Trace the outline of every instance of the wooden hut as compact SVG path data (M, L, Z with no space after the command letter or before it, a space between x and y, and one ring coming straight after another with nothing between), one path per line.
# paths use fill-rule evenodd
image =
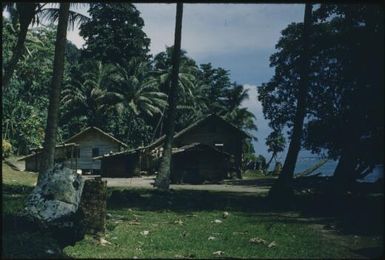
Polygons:
M183 182L198 183L203 181L201 180L215 181L224 179L230 172L239 172L242 158L242 144L244 139L249 137L246 133L232 125L217 115L209 115L175 134L172 154L173 182ZM124 152L120 152L94 158L101 161L102 176L108 177L129 177L134 176L141 172L147 172L156 175L162 154L165 137L163 136L149 145L137 149Z
M120 152L96 157L93 159L99 161L101 165L101 176L104 177L122 177L120 178L139 176L141 171L140 162L140 150L130 150L128 151Z
M173 147L177 148L195 143L198 143L210 146L218 150L229 154L233 156L233 167L235 171L240 172L240 170L242 159L242 146L245 138L251 138L248 134L229 123L221 117L214 114L212 114L197 121L174 135L174 140ZM155 154L160 158L162 155L162 147L166 136L163 136L143 149L150 151L149 154Z
M91 172L95 174L100 174L101 162L97 160L92 159L101 155L110 153L119 152L127 148L126 144L107 133L96 127L89 127L64 141L65 143L69 142L73 142L79 144L78 165L78 169L80 169L84 172Z
M231 155L208 145L198 143L194 143L179 148L172 153L171 182L174 183L186 183L197 184L205 182L203 181L215 182L220 181L228 177L231 170Z
M62 161L68 167L75 169L80 169L84 173L100 174L101 162L97 160L93 160L93 157L97 157L104 154L119 152L128 147L126 144L117 139L96 127L89 127L84 130L65 140L63 144L56 146L55 153L55 161ZM34 171L38 171L38 165L40 164L41 156L39 155L42 148L41 147L36 149L32 149L33 153L19 160L26 160L26 170ZM68 153L70 143L74 145L72 155L76 160L76 164L70 164L69 157L62 156L62 151L65 147L65 153Z
M79 145L74 143L69 143L65 144L60 144L55 147L55 162L60 162L64 164L64 166L73 169L77 169L77 156L76 154L78 150ZM21 158L18 160L25 160L25 171L31 171L35 172L39 171L41 158L42 148L40 147L38 148L31 149L31 154Z

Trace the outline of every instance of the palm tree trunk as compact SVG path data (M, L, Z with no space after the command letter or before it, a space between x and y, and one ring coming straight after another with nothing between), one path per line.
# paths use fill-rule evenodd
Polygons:
M173 137L175 129L176 110L177 100L177 93L178 79L180 58L181 40L182 21L183 9L183 3L177 2L176 13L175 36L174 41L174 45L172 57L172 63L173 65L171 77L171 85L170 90L168 96L168 104L167 119L165 123L165 129L166 135L165 142L163 148L163 154L157 177L155 181L155 186L160 190L169 190L171 164L172 154L172 149Z
M268 171L268 169L273 159L275 158L276 154L277 153L273 153L272 156L266 166L266 170Z
M27 4L26 8L31 8L30 12L28 12L22 13L27 17L23 17L23 19L20 19L20 30L18 34L18 37L17 42L13 50L12 56L9 61L7 65L5 66L4 73L2 81L2 87L4 92L7 88L14 72L16 68L16 66L23 54L25 49L25 42L28 30L28 28L34 16L34 5L30 6Z
M60 3L59 18L56 38L54 62L53 67L53 75L51 85L48 113L44 144L43 147L42 158L38 182L41 181L43 174L54 165L54 156L55 152L59 107L60 95L63 76L64 71L66 38L70 3Z
M311 24L312 14L312 4L308 3L305 6L304 24L303 35L303 51L301 59L300 70L300 76L299 89L297 99L297 106L294 121L294 125L290 143L287 154L282 171L279 177L278 184L281 191L285 191L291 192L291 184L297 159L301 146L301 140L303 129L303 123L306 112L306 102L307 90L309 82L309 60L310 56L309 49L310 42L309 37Z

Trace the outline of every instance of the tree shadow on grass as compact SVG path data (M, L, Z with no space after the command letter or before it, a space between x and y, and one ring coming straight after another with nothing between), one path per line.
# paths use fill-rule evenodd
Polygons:
M53 236L52 232L48 232L41 229L21 216L13 215L3 215L2 240L2 257L9 258L36 258L40 259L49 258L70 258L62 253L62 249L67 245L60 244Z
M274 221L293 222L303 221L296 216L291 217L275 218L279 215L283 216L286 212L296 212L301 218L319 218L311 222L307 219L307 223L311 223L335 225L344 234L358 234L383 236L383 195L373 197L369 196L349 196L339 200L321 193L302 194L294 196L294 200L285 205L275 204L266 196L260 194L194 190L172 190L168 192L160 192L156 190L140 189L110 189L107 203L108 209L115 209L134 208L146 211L159 211L168 210L180 213L188 213L196 211L209 211L214 210L243 212L256 215L265 214L275 216ZM6 210L3 214L3 247L2 256L16 258L39 258L68 257L62 253L62 249L74 242L69 239L57 239L61 236L53 231L42 230L19 215L23 207L25 196L33 189L29 187L22 187L3 184L3 206L6 199ZM380 249L367 250L361 254L372 254Z
M212 210L227 211L236 211L254 213L280 213L291 211L299 213L299 216L305 218L322 218L326 219L341 232L345 234L370 235L383 235L383 219L384 215L383 204L383 195L375 197L365 196L348 196L338 200L326 194L298 194L294 196L293 200L287 203L276 203L271 200L267 196L247 193L225 192L219 192L195 190L172 190L169 192L160 192L156 190L132 189L109 189L109 194L107 203L108 209L135 208L146 211L157 211L168 210L178 212L188 213L196 211L208 211Z
M35 258L39 259L54 258L70 258L63 253L63 249L68 245L72 245L79 240L79 237L74 237L69 230L48 229L40 227L35 223L32 222L22 215L22 211L25 201L27 195L32 191L33 187L17 185L10 185L2 184L3 191L2 198L3 202L2 223L2 258Z
M371 259L383 259L384 255L384 248L383 246L381 247L372 247L362 248L357 250L353 250L353 252L362 256L363 257Z
M107 204L110 209L126 208L137 208L141 210L155 211L164 210L169 210L179 212L206 211L209 210L228 210L252 212L268 209L267 201L261 196L251 196L240 193L207 191L197 190L171 190L168 192L160 192L156 190L134 189L110 189Z

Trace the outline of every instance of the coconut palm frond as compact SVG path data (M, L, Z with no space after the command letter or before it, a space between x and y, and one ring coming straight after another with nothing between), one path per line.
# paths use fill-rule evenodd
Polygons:
M42 20L44 20L55 23L58 21L59 15L59 10L60 9L51 7L52 8L45 8L41 10L40 10L38 18L40 16ZM69 21L68 19L69 27L72 31L77 23L77 25L78 25L86 22L90 20L90 18L84 15L77 12L71 11L69 13Z
M113 92L105 92L107 93L103 93L103 95L99 96L96 100L102 103L106 104L110 104L119 103L125 100L125 96L119 93Z

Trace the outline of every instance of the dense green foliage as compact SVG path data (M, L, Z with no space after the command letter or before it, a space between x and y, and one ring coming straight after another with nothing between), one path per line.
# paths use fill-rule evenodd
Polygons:
M14 72L26 49L28 50L25 45L27 34L30 26L39 25L41 20L45 20L49 22L54 22L58 21L59 15L59 9L54 7L59 4L52 4L50 8L46 8L48 3L14 2L6 2L2 4L3 13L6 10L10 17L11 23L14 27L18 26L17 35L17 41L12 44L12 52L7 62L2 64L2 89L7 90L11 79L13 76ZM88 17L73 11L69 10L68 24L73 28L74 28L75 23L81 23L88 20Z
M44 130L44 123L46 115L46 108L48 104L48 88L53 60L48 57L53 57L54 47L55 31L54 27L49 27L45 28L39 28L29 31L26 42L27 54L25 54L19 62L19 65L15 72L15 76L11 79L9 89L3 92L3 120L2 126L3 138L9 139L16 152L21 153L25 153L34 146L40 145L42 141ZM16 29L7 20L3 20L4 25L3 28L3 63L7 62L11 51L10 47L16 39L15 34Z
M105 63L116 63L122 66L126 67L133 57L145 57L149 50L148 48L150 41L142 30L144 23L138 11L133 4L124 3L91 3L89 11L91 18L88 22L84 23L80 26L80 36L84 37L87 47L82 53L85 58L89 58L99 60Z
M309 81L303 141L303 146L317 153L325 151L329 157L335 159L340 158L340 162L345 161L345 165L341 169L345 174L357 170L357 174L367 167L383 161L383 138L384 120L383 109L384 83L383 79L384 61L384 30L383 26L384 10L374 5L320 5L314 12L313 23L310 35L310 54ZM289 129L289 135L293 126L299 82L300 61L299 57L303 44L301 40L302 23L292 23L282 31L282 35L276 46L277 52L270 57L271 66L275 68L275 74L269 82L263 84L259 89L259 98L263 105L263 112L273 128L278 130Z
M164 134L164 128L166 103L170 80L172 46L151 58L148 54L149 40L143 31L143 21L134 5L106 4L92 4L90 11L91 18L80 26L80 30L86 41L85 49L78 49L68 41L66 48L66 59L61 99L59 127L57 142L62 141L91 125L96 126L134 147L147 144ZM25 154L31 149L42 144L47 114L49 85L52 78L52 72L56 26L32 27L28 32L26 40L26 51L20 60L9 87L3 96L3 138L10 141L14 153ZM222 68L213 68L211 64L197 65L183 49L179 75L176 131L179 131L201 117L211 113L217 113L244 130L255 130L254 115L239 105L249 96L242 86L231 82L229 71ZM4 18L3 23L3 65L10 59L17 36L18 23ZM136 48L136 52L127 52L131 48ZM244 153L254 153L250 149ZM112 31L109 26L116 29Z
M267 170L269 168L270 164L275 157L276 159L277 154L283 151L285 147L285 139L282 133L278 131L274 131L270 133L266 139L266 144L268 147L268 152L270 152L273 154L272 155L269 161L266 166Z

